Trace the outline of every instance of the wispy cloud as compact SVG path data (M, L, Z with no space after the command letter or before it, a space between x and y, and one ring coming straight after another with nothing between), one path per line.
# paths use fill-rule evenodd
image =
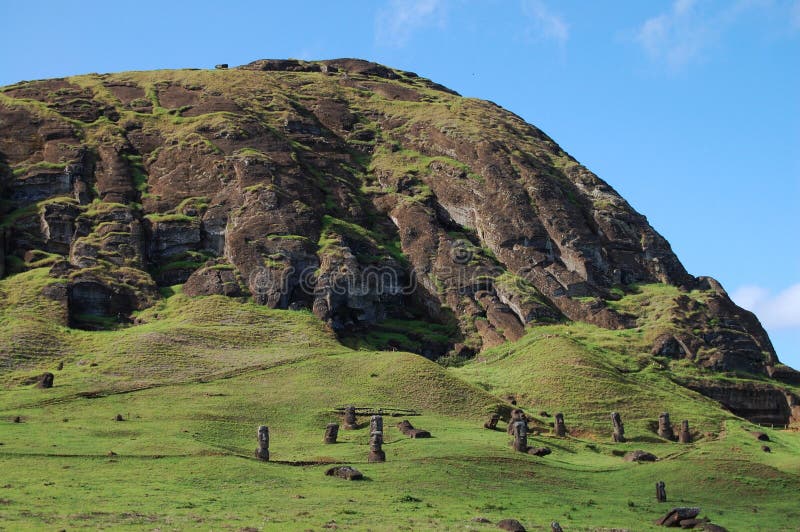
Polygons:
M654 60L666 63L671 69L679 69L691 62L697 60L704 50L715 38L715 32L712 25L696 12L696 0L675 0L669 11L648 19L639 28L636 39L650 57Z
M755 313L767 329L800 329L800 282L777 293L772 293L762 287L754 285L744 286L738 289L731 294L732 299L739 305Z
M788 5L784 2L778 3L773 0L737 0L732 2L720 3L698 0L673 0L669 9L644 21L636 31L635 40L653 61L664 64L672 70L681 70L690 64L703 61L713 47L719 44L725 34L739 21L749 14L756 11L777 13L785 18L788 10L800 17L800 0L792 0L794 5Z
M800 0L795 0L790 8L790 21L794 30L800 30Z
M532 25L528 30L529 37L531 37L555 41L560 46L564 46L569 38L569 27L564 18L550 9L543 0L522 0L522 10L526 17L531 21Z
M441 26L445 24L446 6L441 0L392 0L383 8L378 10L375 20L375 36L377 44L384 46L402 47L407 44L415 32L428 27Z

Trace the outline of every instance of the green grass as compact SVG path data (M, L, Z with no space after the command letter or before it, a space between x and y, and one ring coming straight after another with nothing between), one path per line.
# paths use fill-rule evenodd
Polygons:
M678 289L662 285L617 288L607 307L640 317L637 329L610 331L575 322L533 327L519 342L500 346L459 367L447 368L407 352L376 350L393 342L420 349L453 335L450 328L412 320L389 320L368 332L357 350L347 348L309 312L278 311L222 296L190 298L178 287L162 288L163 299L138 314L135 327L98 321L99 332L67 328L66 308L40 294L54 280L44 267L53 257L37 254L31 265L7 256L12 267L34 269L0 280L0 529L233 529L296 530L319 529L334 520L339 528L361 530L496 529L470 521L473 517L516 518L535 531L558 519L566 530L624 529L655 530L652 521L672 505L697 505L716 522L733 530L793 530L800 519L794 495L800 488L800 437L794 432L767 429L773 453L764 453L748 431L756 428L675 382L690 378L738 380L742 377L705 373L686 362L653 358L648 352L656 335L672 330ZM102 83L122 78L140 84L153 104L152 114L118 108L121 124L131 118L160 133L164 143L145 160L128 158L137 190L147 196L146 168L167 151L196 146L218 155L220 149L198 131L247 132L237 116L224 112L184 118L160 105L155 84L166 82L228 93L277 136L296 102L345 98L366 128L378 132L374 155L353 154L353 193L397 193L400 177L409 181L403 200L426 204L436 186L432 165L444 166L475 184L483 179L468 166L445 156L421 153L402 144L407 132L418 125L482 143L514 138L514 157L551 161L554 180L576 161L527 126L485 102L429 90L423 80L386 81L419 91L421 102L388 100L361 86L365 80L353 75L354 85L341 84L339 76L285 72L178 70L70 78L116 106ZM347 404L419 410L412 423L433 433L431 440L406 440L386 418L387 464L366 464L368 431L341 431L339 445L321 445L324 424L337 419L331 409ZM480 428L489 411L508 411L511 395L545 432L529 441L554 450L544 459L511 452L506 434ZM323 218L320 250L336 252L343 238L369 244L378 252L360 253L369 262L388 256L405 263L396 235L365 229L343 218ZM657 438L652 426L661 411L669 411L675 423L688 418L698 442L684 446ZM122 127L103 117L91 125L68 119L89 146L123 138ZM505 273L493 281L531 303L546 303L531 284ZM210 198L187 198L170 212L150 215L152 221L194 221L183 209L204 210ZM349 483L323 476L330 462L354 464L370 480ZM253 460L256 425L270 425L273 463ZM0 104L27 108L40 118L60 117L43 103L0 95ZM561 440L550 435L545 412L564 412L571 436ZM610 411L621 412L629 443L610 444ZM642 465L623 462L618 453L640 448L653 452L661 461ZM17 207L3 216L2 229L37 214L41 204ZM87 218L116 209L141 209L141 205L97 202L83 208ZM56 386L47 391L32 384L44 370L56 373ZM658 480L666 481L670 504L655 503L652 486ZM310 178L324 190L328 177L307 164ZM378 115L402 125L387 131L369 117ZM107 263L91 271L116 286ZM204 257L190 257L167 266L200 266ZM301 160L311 148L287 138ZM233 156L268 157L247 146ZM690 293L701 309L707 293ZM493 259L492 250L475 248L473 253ZM36 167L34 162L18 164L17 173ZM385 183L369 177L379 173L393 177ZM271 239L299 239L298 235L267 235ZM272 186L260 182L245 191Z
M311 313L274 310L220 296L189 298L177 286L161 292L166 298L137 315L142 325L95 332L74 330L57 324L61 308L37 293L52 280L43 267L0 281L0 362L0 449L2 526L14 530L56 529L255 528L265 530L317 529L330 522L355 530L493 528L470 522L477 515L496 521L513 516L532 530L557 520L569 530L590 530L600 526L644 530L671 505L699 505L716 522L734 530L792 530L800 512L789 494L800 490L800 439L796 433L766 429L773 452L767 455L747 431L756 428L669 381L669 375L634 355L611 350L600 341L621 343L617 332L567 324L537 327L518 343L501 346L463 367L449 369L409 353L346 349ZM432 440L408 440L393 426L399 419L386 417L386 464L366 464L368 430L340 431L340 444L322 445L324 424L338 420L333 408L350 405L415 409L422 415L410 419L415 426L432 431ZM508 409L498 397L512 392L530 413L564 411L572 436L561 440L549 434L547 417L534 416L544 434L530 438L530 445L551 447L553 454L543 459L511 452L505 433L480 428L488 412ZM688 417L699 439L691 446L665 442L654 435L649 424L664 409L677 421ZM348 463L360 469L370 480L350 483L323 476L330 463ZM272 463L261 463L252 458L258 424L270 426ZM445 334L446 330L420 322L389 321L384 326L409 334ZM654 464L628 464L614 454L642 447L662 458ZM610 444L610 410L621 411L630 443ZM31 379L47 369L56 373L54 389L35 389ZM651 492L654 481L665 480L670 504L657 504Z

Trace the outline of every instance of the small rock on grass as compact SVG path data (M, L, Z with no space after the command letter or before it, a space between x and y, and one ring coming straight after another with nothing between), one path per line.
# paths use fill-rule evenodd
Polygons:
M526 530L522 524L518 520L514 519L505 519L498 522L497 524L497 528L511 532L526 532Z

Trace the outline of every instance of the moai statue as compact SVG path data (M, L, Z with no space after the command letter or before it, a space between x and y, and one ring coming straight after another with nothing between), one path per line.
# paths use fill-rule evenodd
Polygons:
M513 426L513 431L514 439L512 444L515 451L526 453L528 451L527 436L527 424L523 421L516 421Z
M665 484L662 480L656 483L656 497L658 502L667 502L667 498L665 488Z
M351 405L346 407L344 417L344 430L352 430L357 428L357 423L355 407Z
M45 372L47 373L42 374L38 382L37 387L39 388L48 389L53 387L54 383L54 374L49 372Z
M490 418L484 425L484 428L491 430L496 430L498 422L500 418L499 414L494 413Z
M556 436L561 437L566 437L566 430L563 413L556 413L555 416L555 420L554 431Z
M679 435L679 442L685 444L692 442L692 438L691 434L689 430L689 424L688 420L683 420L681 423L681 429Z
M658 430L658 435L663 438L671 440L674 439L674 435L669 416L670 415L666 412L659 415Z
M338 432L339 428L339 424L333 423L327 424L324 436L324 444L333 444L337 443Z
M383 417L380 415L372 415L370 421L370 433L380 432L381 434L383 431Z
M267 426L259 426L257 433L258 443L258 447L255 452L255 456L259 459L263 461L269 461L269 430Z
M563 530L559 523L555 521L551 523L551 532L563 532Z
M617 412L612 412L611 416L613 427L613 441L617 443L621 443L626 441L624 435L624 426L621 420L621 415Z
M370 441L370 451L368 457L368 462L386 462L385 453L382 449L383 437L381 432L375 432L371 434Z
M508 424L507 431L508 434L511 435L514 433L514 424L519 421L522 421L527 423L527 419L524 413L521 409L516 409L516 408L512 410L510 420Z

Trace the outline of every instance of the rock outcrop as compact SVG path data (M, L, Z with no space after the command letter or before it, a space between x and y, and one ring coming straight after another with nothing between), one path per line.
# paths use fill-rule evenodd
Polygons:
M0 89L0 186L5 191L0 236L0 276L50 264L63 289L49 291L66 306L66 325L89 328L102 327L105 320L129 321L131 313L154 304L162 288L183 283L186 294L246 297L273 308L311 310L343 338L392 320L422 320L440 324L449 334L420 336L419 330L407 332L410 342L380 347L412 349L432 358L449 353L463 358L500 343L519 339L530 326L574 319L610 329L638 327L643 315L618 309L613 302L642 283L675 286L668 326L655 337L651 352L657 357L688 359L708 369L742 372L790 380L799 375L779 363L768 337L754 315L736 306L714 279L689 275L664 239L610 186L572 158L542 131L490 102L467 98L415 74L353 58L327 61L260 60L238 68L203 71L160 71L156 76L125 73L25 82Z

